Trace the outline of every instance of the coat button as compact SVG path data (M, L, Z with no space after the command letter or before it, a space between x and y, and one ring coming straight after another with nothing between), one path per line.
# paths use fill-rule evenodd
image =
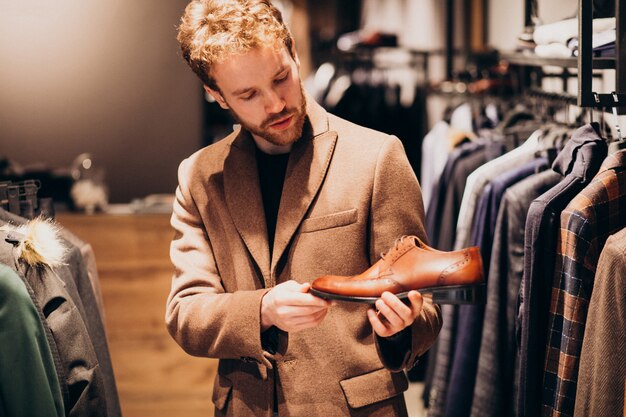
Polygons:
M24 240L25 236L17 233L12 232L6 234L5 239L6 242L13 245L13 246L17 246Z

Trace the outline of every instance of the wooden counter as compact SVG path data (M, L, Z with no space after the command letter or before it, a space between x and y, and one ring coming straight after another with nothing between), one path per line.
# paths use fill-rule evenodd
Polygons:
M57 221L93 247L95 253L104 303L106 325L111 356L124 417L189 417L214 415L211 400L213 380L217 366L217 360L188 356L170 337L164 324L165 302L169 293L172 269L169 259L169 244L173 233L169 225L169 215L98 215L58 214Z

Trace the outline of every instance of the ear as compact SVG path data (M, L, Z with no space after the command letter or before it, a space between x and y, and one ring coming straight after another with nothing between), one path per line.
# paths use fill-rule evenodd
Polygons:
M229 107L227 103L219 91L212 89L206 85L204 85L204 87L205 91L209 94L217 101L221 108L222 108L228 111Z

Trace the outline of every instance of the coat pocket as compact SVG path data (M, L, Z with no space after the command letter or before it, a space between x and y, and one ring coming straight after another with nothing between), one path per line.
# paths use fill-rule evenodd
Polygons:
M382 368L371 372L340 381L340 383L347 401L351 408L358 408L391 398L402 393L408 389L408 381L403 372L393 373L384 368Z
M232 382L227 378L223 376L218 374L215 380L212 397L212 401L215 406L218 410L223 410L228 402L230 394L232 390Z
M356 208L339 212L319 217L308 218L303 221L301 227L301 232L305 233L328 229L348 225L356 222L358 218L358 212Z

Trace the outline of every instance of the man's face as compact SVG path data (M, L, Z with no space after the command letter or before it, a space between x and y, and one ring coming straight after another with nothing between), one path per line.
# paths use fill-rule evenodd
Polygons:
M232 55L222 63L213 66L212 74L220 91L208 90L223 108L230 110L243 127L250 131L257 138L279 146L290 145L301 137L306 112L304 95L298 71L299 61L293 58L285 47L262 47L237 55Z

